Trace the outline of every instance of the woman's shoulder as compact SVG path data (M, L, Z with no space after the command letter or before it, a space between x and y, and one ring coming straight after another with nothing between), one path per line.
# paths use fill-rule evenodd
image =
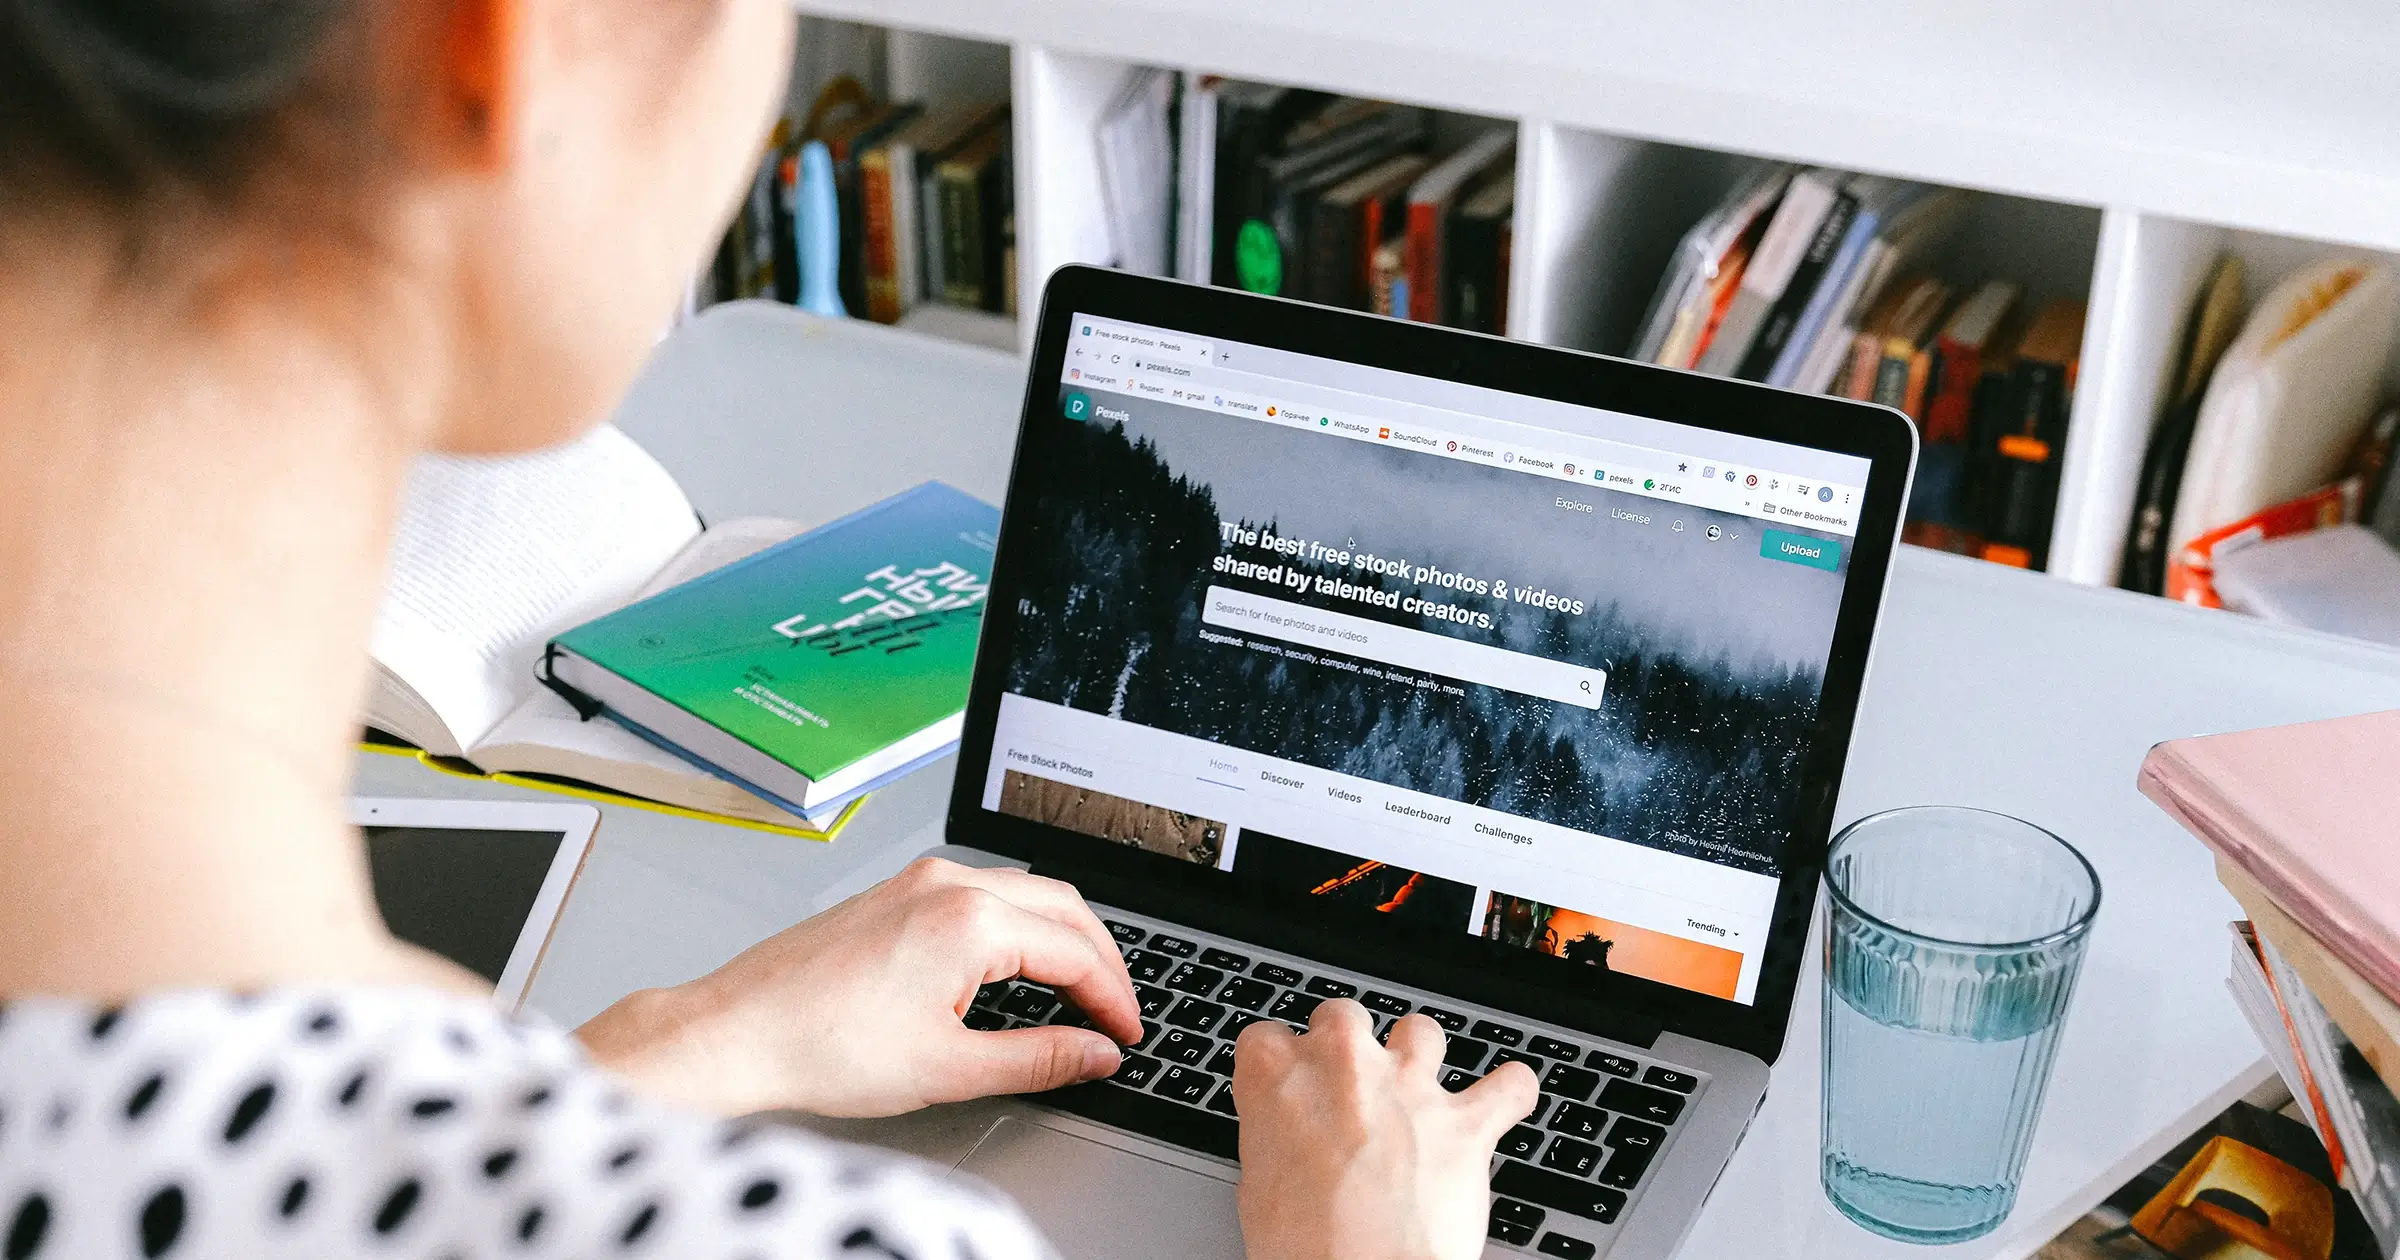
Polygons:
M15 1260L40 1256L295 1255L498 1253L544 1256L727 1254L998 1259L1049 1254L1010 1203L939 1169L760 1122L727 1122L647 1103L588 1065L571 1036L471 1001L415 990L162 994L116 1010L35 998L0 1008L0 1252Z

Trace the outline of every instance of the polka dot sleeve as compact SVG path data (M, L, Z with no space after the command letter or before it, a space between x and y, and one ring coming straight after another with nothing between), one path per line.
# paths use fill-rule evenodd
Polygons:
M248 999L200 993L151 997L119 1011L37 999L0 1008L0 1260L64 1257L527 1257L724 1257L730 1260L1032 1260L1052 1254L1014 1207L981 1185L927 1165L760 1123L723 1123L639 1101L588 1065L568 1035L429 992L276 993Z

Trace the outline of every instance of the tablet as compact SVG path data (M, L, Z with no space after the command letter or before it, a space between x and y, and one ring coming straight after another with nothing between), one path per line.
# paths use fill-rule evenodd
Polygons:
M447 958L494 983L496 1000L512 1014L520 1007L573 884L589 851L600 816L596 807L580 804L352 797L350 815L365 837L374 893L385 923L396 937Z

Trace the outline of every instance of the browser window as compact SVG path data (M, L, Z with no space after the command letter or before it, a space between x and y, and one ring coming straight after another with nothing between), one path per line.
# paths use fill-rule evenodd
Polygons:
M1050 417L1065 430L1035 514L1045 544L1026 573L984 797L986 807L1217 868L1235 880L1632 974L1738 1002L1751 1002L1800 791L1869 464L1861 458L1078 315Z

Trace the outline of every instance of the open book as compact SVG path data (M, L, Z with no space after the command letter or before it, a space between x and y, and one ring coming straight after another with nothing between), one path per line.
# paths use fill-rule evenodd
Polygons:
M426 457L413 469L371 647L376 672L364 722L439 757L464 759L481 770L577 780L667 805L813 833L819 828L603 719L588 720L537 681L536 664L550 638L612 610L747 556L803 532L795 522L751 517L704 530L691 504L664 468L618 429L605 425L573 445L529 455L501 458Z

